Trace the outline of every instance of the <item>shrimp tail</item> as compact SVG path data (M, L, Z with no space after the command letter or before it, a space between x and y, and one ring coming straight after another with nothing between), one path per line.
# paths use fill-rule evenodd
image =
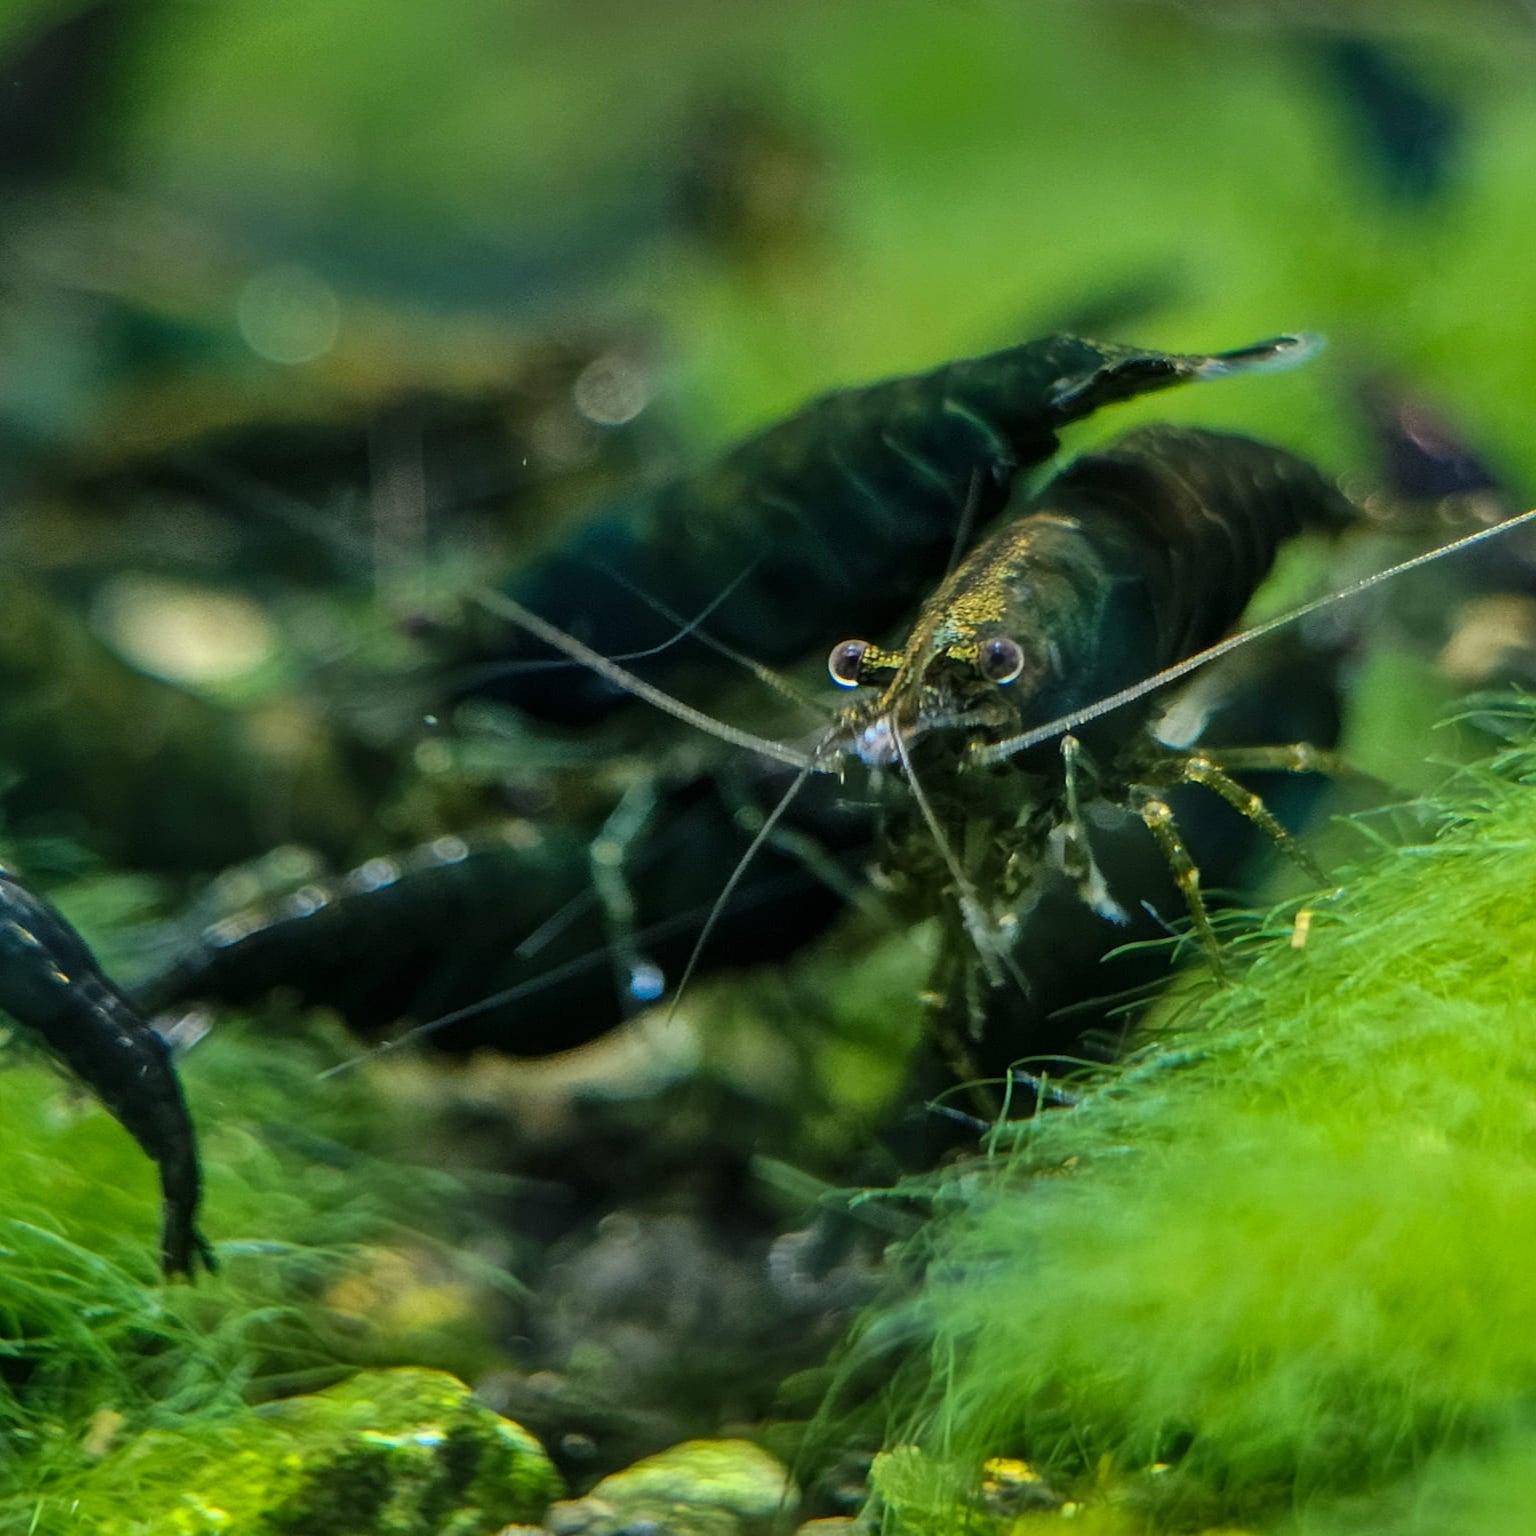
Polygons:
M84 940L62 915L5 871L0 871L0 1006L39 1038L72 1073L87 1085L158 1166L163 1198L160 1264L165 1275L193 1278L199 1262L211 1272L217 1267L213 1251L195 1225L201 1191L201 1175L194 1130L167 1045L104 974Z
M1100 348L1103 360L1083 371L1064 374L1047 393L1048 404L1064 420L1076 420L1105 405L1190 380L1211 380L1244 373L1278 371L1298 366L1314 357L1325 345L1321 335L1303 332L1275 337L1237 349L1215 354L1165 354L1130 348Z

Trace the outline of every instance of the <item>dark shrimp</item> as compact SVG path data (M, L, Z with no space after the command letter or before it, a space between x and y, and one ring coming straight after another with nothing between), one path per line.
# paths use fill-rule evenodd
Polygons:
M734 743L816 777L792 809L766 818L796 836L810 806L809 838L845 865L867 846L869 827L835 789L850 760L906 770L913 756L943 843L961 849L958 871L945 868L932 840L902 835L900 801L887 837L888 863L922 915L957 907L934 899L946 889L963 897L958 937L976 944L995 971L1028 920L1028 892L1046 868L1061 867L1105 915L1116 911L1075 821L1070 776L1057 757L1032 750L1080 724L1070 714L1130 703L1149 692L1143 680L1172 660L1185 671L1212 658L1202 648L1228 628L1269 567L1278 543L1305 524L1337 525L1351 510L1327 479L1295 456L1242 438L1150 428L1071 466L957 570L927 604L901 653L844 644L831 658L838 681L883 683L880 693L857 699L809 751L755 737L693 712L506 598L498 609L557 652ZM249 999L281 985L340 1008L362 1029L443 1014L495 1018L494 1043L519 1055L566 1048L617 1023L604 927L585 852L592 829L543 827L537 847L472 843L461 859L376 861L340 883L187 940L140 996L146 1007L167 1008L188 998ZM739 880L742 841L737 819L704 779L662 790L655 826L625 857L638 910L668 932L635 934L676 973L701 927L701 903L729 887L719 906L736 951L763 939L762 905ZM1081 796L1126 802L1136 788L1166 788L1174 765L1203 764L1198 779L1226 795L1229 785L1215 760L1158 749L1129 707L1083 733L1091 750L1106 753L1106 773L1075 757ZM796 873L770 842L763 899L782 902L771 882ZM809 911L804 877L775 910L798 920ZM1299 617L1299 611L1220 645L1230 647ZM1297 769L1315 760L1293 751L1266 766ZM811 914L817 924L831 920L834 901ZM1386 579L1401 566L1313 606Z
M608 655L665 647L676 631L671 615L697 616L732 582L730 600L711 613L708 629L716 640L773 667L795 661L825 642L827 615L839 612L851 627L877 633L900 620L948 559L1003 505L1018 474L1054 453L1060 429L1109 404L1184 382L1302 361L1315 347L1310 337L1281 337L1220 355L1177 355L1056 336L921 374L831 394L743 443L704 470L677 480L589 525L567 545L535 562L510 587L511 598ZM462 689L492 694L544 718L571 724L595 719L625 699L625 693L596 675L557 678L505 660L554 654L501 634ZM636 670L645 678L673 687L698 654L675 646Z
M652 816L613 860L622 865L635 918L618 940L593 878L593 848L605 835L599 830L517 822L467 838L444 838L395 858L375 858L336 880L313 880L296 892L169 932L159 962L132 995L150 1016L196 1001L246 1004L282 987L308 1004L335 1008L360 1035L373 1036L404 1018L428 1026L435 1044L451 1051L490 1044L515 1055L538 1056L572 1048L601 1035L657 996L685 966L699 926L750 841L738 819L743 808L783 791L777 778L762 786L742 775L728 795L711 775L658 786ZM790 852L769 850L722 919L721 930L735 962L778 960L828 927L843 902L837 891ZM861 860L869 841L868 816L840 805L836 784L798 805L796 825L838 869Z
M1309 522L1337 526L1351 516L1350 506L1316 470L1288 453L1240 438L1165 428L1133 433L1115 450L1078 461L954 571L925 605L903 650L886 652L860 641L834 649L830 669L843 685L879 684L879 691L855 701L808 751L749 736L689 709L508 600L501 610L547 644L696 725L800 769L800 777L764 825L761 840L780 827L808 775L842 775L850 759L903 774L931 837L906 838L898 812L888 836L888 868L914 892L915 916L933 913L935 891L957 894L961 934L980 952L994 982L1009 964L1019 907L1051 862L1077 878L1081 892L1106 916L1116 912L1077 821L1078 783L1040 753L981 772L977 754L999 750L1021 731L1099 698L1198 650L1225 633L1268 570L1280 542ZM1145 748L1138 715L1127 710L1090 733L1094 749L1108 748L1108 778L1097 784L1085 760L1077 765L1082 797L1128 798L1135 783L1169 784L1170 753L1132 761L1125 752ZM1161 803L1148 794L1137 802L1165 849L1176 844ZM1214 763L1203 760L1197 776L1229 800L1246 795ZM1285 841L1272 817L1242 801L1252 820ZM736 898L740 864L721 897L722 912ZM1294 753L1279 765L1305 767L1313 760ZM1184 885L1195 908L1186 860Z
M216 1268L214 1253L195 1225L201 1182L196 1140L181 1088L165 1042L149 1027L101 970L83 939L59 913L8 873L0 870L0 1005L21 1025L38 1035L75 1076L88 1085L159 1167L164 1205L160 1263L165 1274L192 1277L199 1261L210 1270Z
M932 731L963 726L968 743L998 738L1069 712L1208 646L1229 630L1269 570L1281 542L1310 525L1341 528L1355 517L1351 505L1313 466L1285 451L1233 435L1155 426L1126 435L1108 451L1078 459L949 575L926 603L902 649L888 652L858 640L836 647L828 666L842 686L877 685L880 693L850 705L836 738L871 766L894 761L897 734L910 745ZM1130 729L1122 715L1115 726L1121 737Z
M1246 438L1151 426L1073 464L955 570L924 606L903 648L889 652L856 640L835 648L828 664L836 682L872 691L850 705L820 751L853 756L873 768L899 767L932 840L921 860L958 899L957 944L962 931L996 983L1007 966L1018 910L1053 866L1075 880L1084 899L1105 917L1125 921L1093 858L1079 812L1085 799L1104 798L1139 813L1167 853L1203 938L1211 939L1195 873L1160 791L1182 781L1210 786L1290 850L1290 840L1254 797L1227 776L1219 754L1174 753L1152 741L1142 727L1146 708L1121 711L1064 743L1060 761L1045 747L1006 761L995 750L1035 726L1060 718L1205 649L1228 631L1270 568L1280 543L1307 526L1342 527L1354 516L1351 506L1315 468L1291 454ZM1251 751L1226 760L1301 769L1318 765L1319 754L1292 747L1269 762ZM947 969L961 968L952 944ZM1105 761L1095 768L1083 745Z
M1374 181L1374 190L1399 204L1426 209L1449 198L1469 175L1468 103L1443 90L1432 75L1415 68L1413 56L1387 39L1341 30L1307 38L1304 47L1320 67L1321 77L1336 98L1343 137L1339 157Z

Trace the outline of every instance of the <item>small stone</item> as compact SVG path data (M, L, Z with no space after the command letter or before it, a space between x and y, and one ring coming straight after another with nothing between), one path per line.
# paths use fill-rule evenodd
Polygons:
M188 1431L151 1431L101 1461L102 1476L138 1488L162 1490L163 1508L145 1501L135 1510L136 1530L209 1534L260 1529L264 1536L398 1536L492 1536L510 1526L537 1523L561 1487L558 1475L536 1440L519 1426L478 1403L464 1384L444 1373L426 1370L367 1371L325 1391L277 1402L223 1425L217 1437ZM156 1478L158 1467L175 1470Z
M544 1529L553 1536L595 1536L613 1531L618 1523L612 1506L602 1500L589 1496L581 1499L557 1501L551 1505L545 1517Z
M742 1440L687 1441L602 1479L586 1498L553 1505L546 1527L557 1536L716 1536L766 1536L798 1501L798 1492L781 1462L753 1443Z
M520 1427L476 1403L466 1386L445 1373L423 1370L365 1372L328 1391L275 1404L268 1414L311 1449L294 1487L266 1516L274 1536L302 1536L337 1529L371 1530L357 1518L360 1511L375 1510L379 1532L413 1528L455 1536L482 1536L507 1524L539 1520L558 1488L558 1478L537 1442Z

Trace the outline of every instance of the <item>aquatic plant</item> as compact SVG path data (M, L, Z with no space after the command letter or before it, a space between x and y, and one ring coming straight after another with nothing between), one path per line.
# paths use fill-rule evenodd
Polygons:
M460 1368L486 1358L486 1324L470 1319L469 1259L448 1259L441 1250L442 1210L459 1188L452 1176L401 1161L376 1093L360 1075L319 1081L342 1047L319 1029L266 1038L231 1025L192 1051L185 1070L203 1135L210 1192L219 1212L209 1225L223 1268L194 1286L164 1283L157 1273L153 1243L159 1198L153 1169L104 1110L49 1068L8 1061L0 1077L0 1118L6 1126L5 1158L0 1161L0 1529L51 1530L88 1491L94 1478L150 1433L216 1436L239 1429L253 1403L332 1384L360 1364L425 1363ZM132 1502L132 1479L114 1473L116 1490ZM168 1476L164 1457L142 1474L156 1481Z
M925 1407L903 1432L933 1457L934 1478L975 1477L986 1457L1023 1456L1065 1495L1114 1500L1169 1530L1217 1519L1300 1520L1305 1530L1495 1530L1478 1513L1527 1491L1536 1394L1536 970L1536 789L1535 702L1517 698L1481 715L1510 732L1509 747L1417 807L1356 824L1377 847L1330 895L1275 911L1263 930L1234 946L1249 962L1231 987L1198 986L1162 1008L1147 1044L1121 1067L1078 1086L1081 1097L999 1138L989 1160L952 1170L935 1191L942 1215L921 1241L927 1276L914 1315L932 1337ZM921 1515L908 1466L887 1501Z

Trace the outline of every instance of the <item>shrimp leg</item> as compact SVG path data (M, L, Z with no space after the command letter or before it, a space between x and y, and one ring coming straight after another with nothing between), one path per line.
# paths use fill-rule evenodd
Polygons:
M195 1134L167 1046L102 971L84 941L63 916L5 871L0 869L0 1007L43 1041L54 1055L94 1093L158 1166L164 1203L160 1260L164 1274L191 1277L199 1260L210 1271L217 1267L212 1250L195 1225L201 1182Z
M1171 755L1156 773L1156 782L1166 784L1186 783L1200 785L1220 797L1269 837L1276 847L1319 886L1327 885L1327 876L1314 859L1270 811L1260 796L1234 780L1228 771L1228 767L1280 769L1291 772L1330 772L1340 767L1336 754L1321 752L1305 742L1288 746L1236 749L1229 754L1198 752ZM1144 771L1140 776L1149 783L1153 776Z

